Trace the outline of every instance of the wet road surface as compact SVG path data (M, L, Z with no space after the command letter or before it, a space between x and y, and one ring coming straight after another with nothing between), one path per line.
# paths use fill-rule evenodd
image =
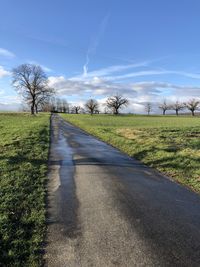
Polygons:
M56 267L80 267L141 266L200 266L200 196L171 181L154 170L127 156L117 150L87 134L81 130L67 123L57 115L52 115L52 125L48 191L48 220L47 243L45 257L45 266Z

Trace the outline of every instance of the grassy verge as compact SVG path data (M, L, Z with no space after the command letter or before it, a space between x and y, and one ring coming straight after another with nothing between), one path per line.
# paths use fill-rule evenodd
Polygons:
M0 266L41 266L41 249L45 231L45 187L49 142L49 115L39 115L34 117L27 114L4 114L0 113L0 195L1 199L0 204Z
M91 115L62 114L62 117L68 121L94 135L106 142L111 144L127 154L140 160L149 166L153 167L171 177L180 183L187 186L200 193L200 117L193 118L188 116L174 117L176 116L135 116L131 115L123 116L99 115L89 116Z

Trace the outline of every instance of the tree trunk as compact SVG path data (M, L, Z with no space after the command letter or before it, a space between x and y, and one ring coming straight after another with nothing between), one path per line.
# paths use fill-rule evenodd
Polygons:
M178 117L178 110L176 110L176 114Z
M35 113L35 103L36 105L35 100L35 99L34 95L32 100L31 107L31 114L34 115Z
M167 110L163 110L163 115L165 115L166 111Z
M31 113L33 116L35 112L34 109L34 105L32 103L31 108Z
M192 112L192 116L196 115L194 114L194 110L190 111Z
M38 109L37 105L35 105L35 109L36 115L38 113Z

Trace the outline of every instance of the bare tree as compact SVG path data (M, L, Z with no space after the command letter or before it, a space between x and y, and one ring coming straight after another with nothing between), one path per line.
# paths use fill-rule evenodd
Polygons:
M55 97L51 97L49 100L49 102L47 104L48 108L49 106L49 111L54 112L56 112L56 101Z
M68 113L69 113L70 108L69 105L69 104L66 99L59 98L55 98L51 97L49 101L49 106L51 106L51 111L53 112Z
M81 107L80 106L76 106L76 105L72 107L72 112L76 114L79 114L79 112L81 109Z
M178 101L177 101L173 104L172 104L170 109L175 110L177 117L179 115L179 111L184 109L185 108L184 104Z
M145 105L145 109L148 115L150 115L150 113L152 110L152 104L149 102L148 101Z
M48 82L46 74L40 66L32 64L23 64L15 68L14 68L12 72L13 76L13 86L16 88L17 92L21 94L26 103L30 106L31 110L31 114L35 114L36 106L38 101L51 91L51 90L48 86Z
M44 112L51 112L52 111L52 107L50 102L48 102L44 103L41 107L41 110Z
M98 102L94 99L90 99L86 102L85 106L86 110L92 115L97 111L99 107Z
M193 117L195 115L195 111L199 109L200 105L200 101L196 99L195 100L194 98L190 100L186 103L184 103L185 107L189 110L191 111Z
M162 111L164 116L166 113L166 111L172 109L170 107L166 102L166 100L164 100L162 104L159 105L159 107Z
M36 96L35 103L35 112L38 113L38 109L41 109L42 110L44 106L47 106L45 105L49 104L50 99L54 94L55 92L53 88L48 88L48 91L47 88L42 88L44 89L40 89L42 90L41 94L39 94Z
M62 112L63 107L62 106L62 100L60 98L56 98L56 111L58 112Z
M69 105L66 99L63 99L61 100L62 104L62 112L65 113L69 113Z
M122 95L117 95L119 94L112 96L107 99L106 104L109 109L112 110L113 114L117 115L119 114L119 110L123 107L128 105L129 102L127 98L123 98Z

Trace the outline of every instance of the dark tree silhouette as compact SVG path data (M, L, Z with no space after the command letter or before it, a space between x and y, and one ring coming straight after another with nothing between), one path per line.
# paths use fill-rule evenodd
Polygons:
M69 105L66 99L61 99L62 107L62 112L65 113L69 113Z
M191 111L193 117L195 115L195 111L199 109L200 105L200 101L196 99L192 99L190 100L186 103L184 103L185 107L189 110Z
M150 114L152 110L152 104L149 102L148 101L145 105L145 109L148 115L150 115Z
M184 104L178 101L175 102L175 103L171 105L171 109L174 110L175 110L177 117L179 115L179 111L184 109L185 108Z
M162 111L163 115L165 115L167 110L168 110L172 109L170 107L166 102L166 100L164 100L162 104L159 105L159 107Z
M117 115L119 114L119 110L123 107L128 105L129 102L127 98L123 98L122 95L117 95L119 94L112 96L107 99L106 104L109 109L112 110L113 114Z
M99 107L98 102L94 99L90 99L86 102L85 106L86 110L92 115L97 112Z
M46 86L44 89L43 87L41 94L39 94L36 96L35 105L35 111L37 114L39 109L43 110L43 107L48 104L51 98L54 94L55 92L53 88L48 88L48 90L47 90Z
M79 112L81 109L81 107L80 106L76 106L76 105L72 107L72 112L76 114L79 114Z
M50 94L54 94L52 89L48 87L48 82L46 74L40 66L32 64L23 64L15 68L14 68L12 72L13 78L13 84L17 91L17 92L21 94L26 103L30 106L31 110L31 114L36 114L34 113L38 111L37 110L38 105L42 103L42 101L49 97Z

